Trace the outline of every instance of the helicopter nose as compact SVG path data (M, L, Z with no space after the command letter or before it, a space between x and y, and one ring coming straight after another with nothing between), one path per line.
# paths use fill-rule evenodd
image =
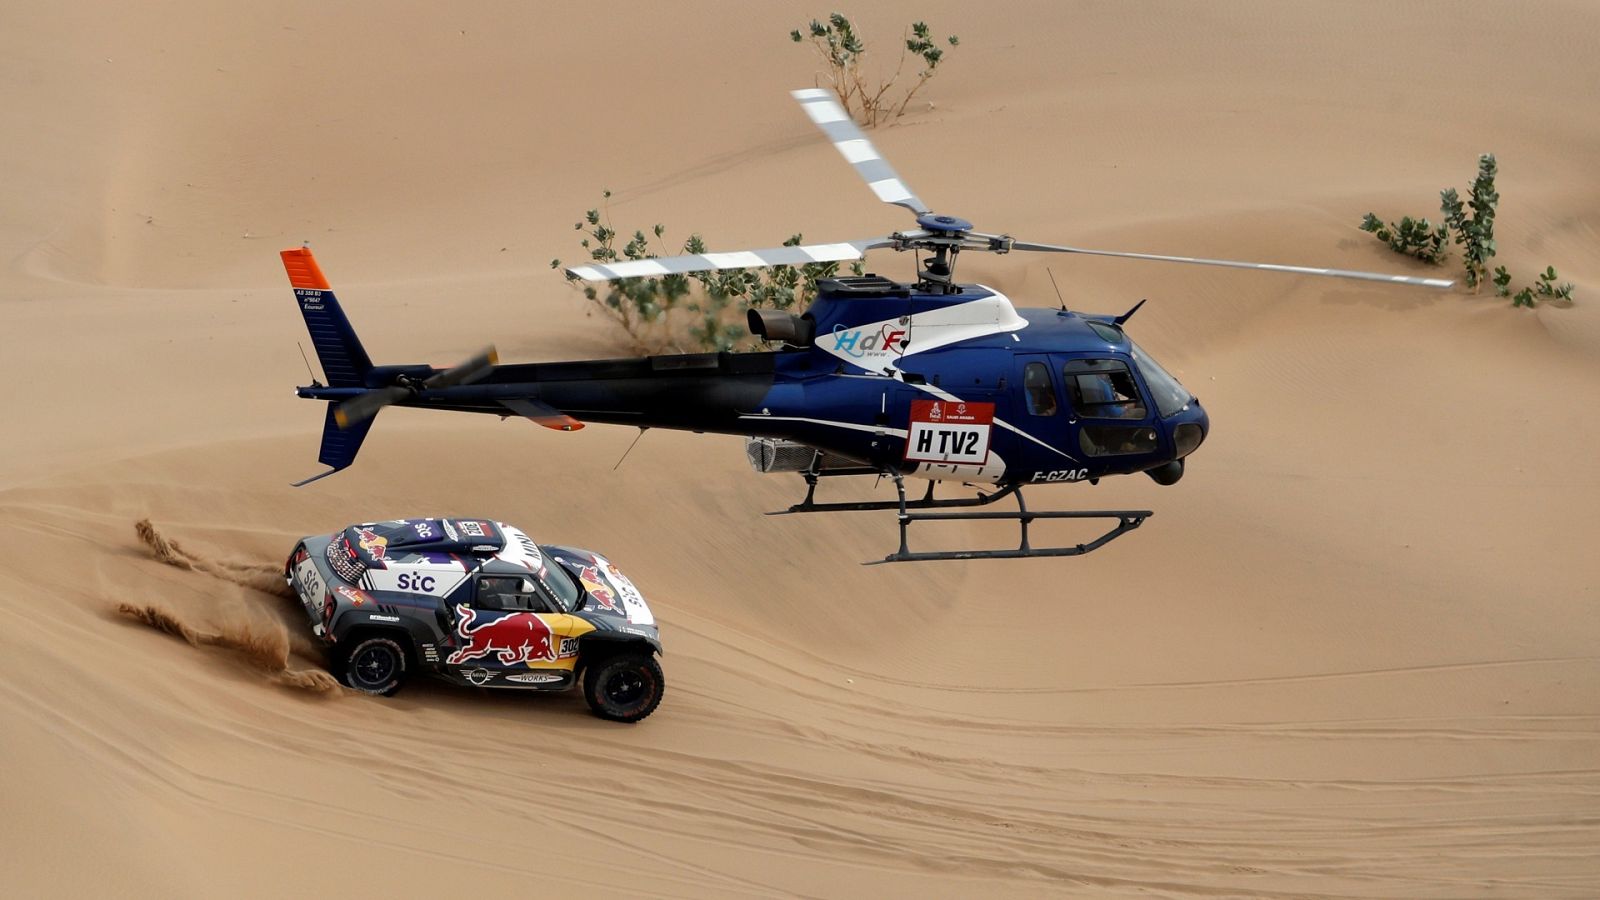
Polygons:
M1193 453L1204 441L1209 433L1209 417L1197 400L1191 402L1190 407L1173 431L1174 454L1176 459L1182 459Z

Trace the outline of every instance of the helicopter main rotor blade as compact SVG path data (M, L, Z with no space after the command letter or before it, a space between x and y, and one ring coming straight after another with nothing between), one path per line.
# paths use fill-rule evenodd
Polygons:
M904 207L919 216L930 212L928 206L913 193L829 92L825 89L813 88L790 92L814 123L822 130L839 152L883 202Z
M1217 266L1335 277L1447 289L1455 285L1452 280L1426 278L1359 271L1225 260L1088 249L1064 246L1012 241L1010 247L1015 250L1070 253Z
M892 238L883 237L842 243L785 246L774 248L718 253L694 254L567 267L565 271L575 277L592 281L601 281L635 277L651 277L707 271L859 260L868 250L895 245Z

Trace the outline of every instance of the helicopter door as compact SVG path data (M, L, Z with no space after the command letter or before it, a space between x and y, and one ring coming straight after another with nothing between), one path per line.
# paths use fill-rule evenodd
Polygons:
M1029 463L1021 468L1033 473L1033 480L1078 480L1087 474L1075 464L1074 459L1082 457L1075 449L1074 428L1069 427L1070 412L1063 407L1061 388L1056 373L1061 363L1044 354L1018 354L1016 360L1015 382L1023 387L1014 420L1016 426L1028 435L1060 452L1052 453L1034 443L1017 438L1018 460L1028 459ZM1060 456L1064 452L1071 457Z
M1151 412L1127 364L1118 359L1070 359L1063 362L1060 368L1070 431L1075 432L1075 450L1089 457L1100 458L1154 454L1159 448L1158 432L1151 422Z

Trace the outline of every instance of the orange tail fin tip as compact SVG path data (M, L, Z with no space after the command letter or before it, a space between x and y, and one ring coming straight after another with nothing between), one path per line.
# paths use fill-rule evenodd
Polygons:
M298 247L279 252L293 288L329 290L330 285L308 247Z

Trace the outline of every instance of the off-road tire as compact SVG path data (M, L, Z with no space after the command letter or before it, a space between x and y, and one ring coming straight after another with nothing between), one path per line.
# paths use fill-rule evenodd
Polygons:
M379 634L367 634L352 641L349 647L337 655L334 675L343 683L357 692L390 697L401 688L409 674L410 662L406 649L396 637Z
M605 719L626 723L635 723L650 715L660 703L664 688L664 676L659 663L653 654L646 652L624 651L587 665L584 676L584 697L594 714Z

